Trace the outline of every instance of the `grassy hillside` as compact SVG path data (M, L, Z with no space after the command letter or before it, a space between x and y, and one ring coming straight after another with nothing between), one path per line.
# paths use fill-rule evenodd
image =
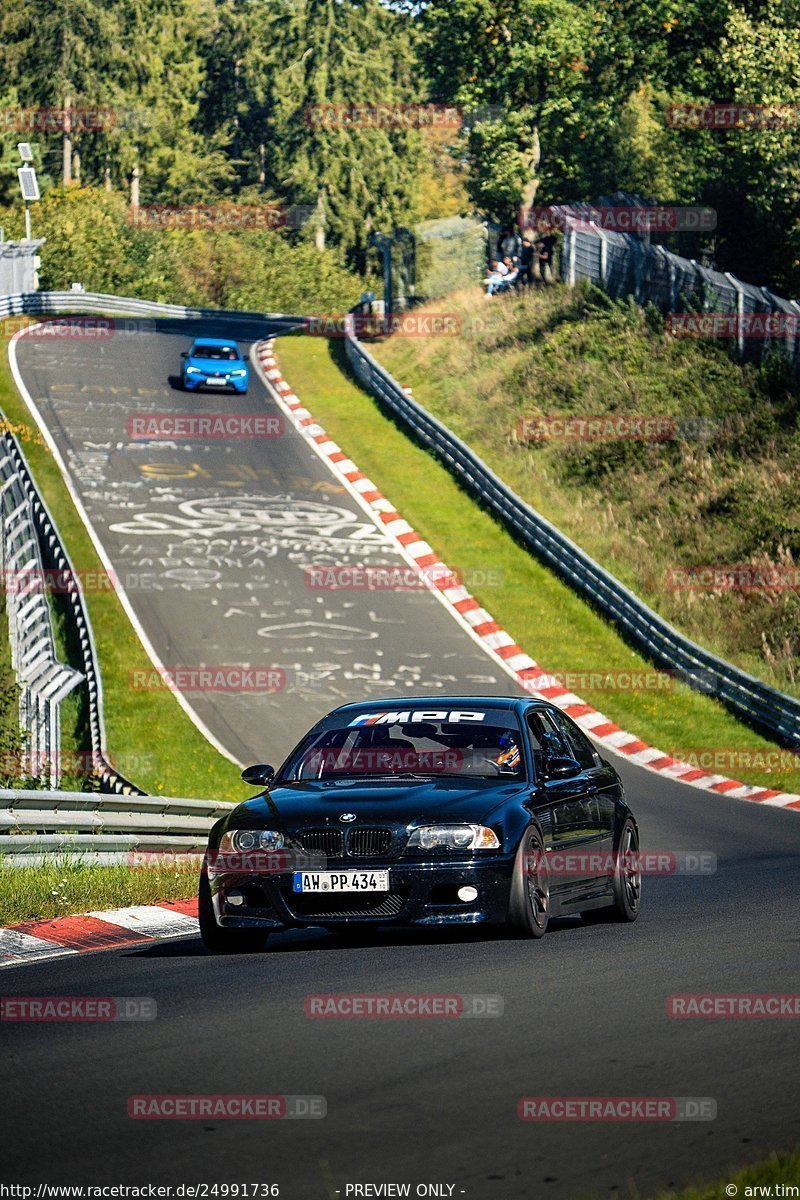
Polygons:
M615 630L473 502L444 467L412 442L349 375L341 341L292 336L278 340L275 351L283 374L332 437L376 484L448 565L464 578L470 590L517 642L549 671L564 674L587 700L621 725L664 751L734 750L736 757L718 772L762 786L800 792L800 773L790 755L776 763L767 758L776 747L739 722L717 702L676 682L670 688L642 691L640 687L623 686L627 673L648 672L648 665ZM600 686L590 691L579 680L600 675Z
M559 288L488 300L475 290L438 303L461 319L460 337L395 337L374 348L377 357L427 407L470 444L509 485L686 634L780 689L800 695L800 565L790 586L800 555L800 440L797 391L778 359L759 370L734 364L724 346L667 335L658 314L611 301L595 289L571 291ZM529 443L517 423L555 416L635 416L667 419L668 440L577 441L557 436ZM675 571L695 566L747 566L784 571L782 586L756 589L693 589L676 586Z

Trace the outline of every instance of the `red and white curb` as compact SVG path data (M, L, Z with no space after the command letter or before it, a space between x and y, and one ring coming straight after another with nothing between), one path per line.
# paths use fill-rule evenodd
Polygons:
M274 353L274 338L256 345L256 365L284 414L334 472L382 530L391 536L407 562L423 571L427 584L468 632L522 688L559 706L604 748L661 775L704 790L773 807L800 811L800 796L745 784L685 763L653 747L624 729L560 684L539 665L507 633L463 586L457 584L454 575L376 486L328 435L298 398L281 374Z
M52 920L29 922L0 928L0 969L69 955L146 945L158 940L198 935L197 900L182 901L165 901L157 905L144 905L56 918Z

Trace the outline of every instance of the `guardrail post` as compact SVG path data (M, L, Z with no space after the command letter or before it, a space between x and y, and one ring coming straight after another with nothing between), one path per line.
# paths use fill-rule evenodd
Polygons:
M607 240L604 231L598 227L597 234L600 239L600 281L603 288L606 289L608 278L607 264L608 256L608 249Z
M568 216L565 221L564 238L564 246L562 276L567 286L574 287L576 280L575 268L576 248L575 230Z
M737 323L737 352L740 360L744 359L745 349L744 322L744 290L739 280L729 272L725 272L725 277L737 293L736 309Z

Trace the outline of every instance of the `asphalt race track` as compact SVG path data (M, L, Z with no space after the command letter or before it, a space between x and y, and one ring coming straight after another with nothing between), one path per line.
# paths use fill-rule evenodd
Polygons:
M226 751L238 762L280 761L314 719L346 700L406 693L507 692L514 682L462 630L430 590L330 591L310 586L309 566L407 565L387 535L380 531L298 433L286 423L253 368L247 397L186 393L179 389L180 354L197 334L220 334L219 327L176 320L123 322L108 339L24 337L17 344L17 361L27 388L39 408L116 575L160 661L166 669L239 666L274 672L276 690L184 691L185 700ZM171 441L136 439L129 431L129 420L149 414L212 414L268 414L278 422L279 436ZM259 328L236 326L241 347L280 328L263 323Z
M675 1020L666 1015L666 998L674 993L796 993L800 960L798 814L708 794L623 763L620 769L640 823L644 850L713 852L716 874L646 878L641 920L629 927L556 922L542 942L515 940L494 931L384 932L357 943L317 931L279 935L256 957L211 957L195 939L44 962L1 972L3 995L153 996L158 1019L137 1024L3 1024L4 1087L1 1155L6 1179L27 1184L277 1183L288 1200L346 1200L347 1185L374 1183L453 1185L452 1195L481 1199L641 1196L700 1177L724 1179L730 1167L800 1143L797 1023L790 1020ZM158 390L134 401L151 411L170 404L198 412L214 399L183 396L165 381L187 341L185 328L107 344L108 363L89 371L99 347L20 344L19 363L65 454L103 454L102 479L79 482L94 521L116 555L146 539L111 528L146 513L175 519L195 500L217 503L252 494L285 504L288 496L355 511L301 441L291 436L269 444L267 462L253 443L203 450L150 445L134 451L124 446L124 413L103 400L121 385L125 412L136 387ZM340 665L326 681L258 703L257 709L222 694L191 701L236 757L257 754L265 727L283 737L283 703L292 722L313 691L323 709L345 695L374 695L407 665L418 664L415 692L442 683L442 690L503 691L511 686L431 597L409 594L349 596L346 612L326 595L322 603L289 577L295 551L280 543L272 561L283 573L258 601L270 617L226 619L223 589L130 594L164 662L260 661L315 663L317 650L311 638L291 648L269 637L253 651L261 623L333 622L359 629L379 628L379 637L327 656ZM138 1121L126 1115L133 1094L321 1094L327 1101L326 1119L263 1121ZM716 1120L661 1123L527 1123L516 1117L520 1096L711 1097L717 1104ZM309 993L489 994L503 998L502 1017L452 1020L313 1020L304 1015ZM212 478L142 480L143 463L185 464L192 456ZM387 671L376 688L367 676L346 678L356 656ZM221 477L239 464L266 472L228 488ZM57 388L82 382L107 389L85 397ZM154 537L166 558L169 543L181 557L185 541ZM244 580L248 570L224 564L224 580ZM255 383L248 404L268 403ZM291 611L300 596L310 614Z

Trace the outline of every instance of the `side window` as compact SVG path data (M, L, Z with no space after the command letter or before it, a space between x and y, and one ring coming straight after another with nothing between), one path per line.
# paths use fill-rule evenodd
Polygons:
M565 741L562 731L555 725L549 713L534 710L528 713L527 722L530 734L530 739L537 778L542 772L543 764L546 757L553 754L552 742L555 741L560 747L556 752L570 757L573 753L570 744ZM547 740L551 742L550 748L546 751Z
M580 729L564 715L560 713L549 713L551 718L558 726L563 738L571 748L572 753L583 769L590 769L599 765L598 757L590 741Z

